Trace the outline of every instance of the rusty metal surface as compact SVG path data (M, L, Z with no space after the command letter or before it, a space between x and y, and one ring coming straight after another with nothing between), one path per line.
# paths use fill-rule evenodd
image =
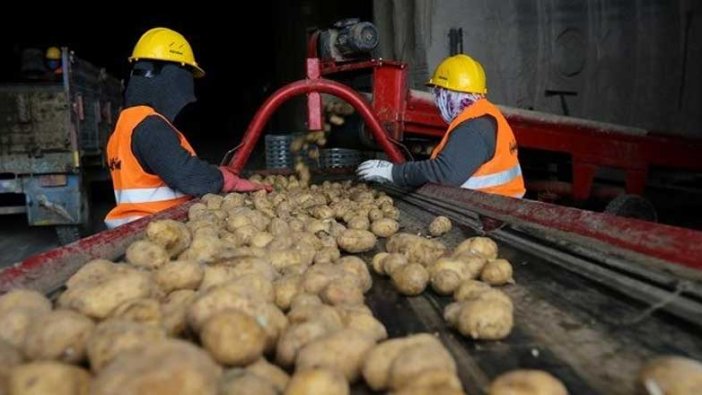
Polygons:
M424 196L450 199L460 206L471 209L479 214L518 226L534 227L569 240L599 249L653 263L672 264L702 270L702 232L605 214L522 199L513 199L469 190L432 184L424 186L417 191Z
M68 96L61 85L42 85L43 89L28 85L14 85L10 87L0 85L0 151L3 155L27 153L31 154L46 151L57 151L70 149L70 102Z
M186 218L188 209L195 201L194 200L171 209L157 214L152 217L146 217L111 230L104 231L65 246L32 256L0 272L0 294L14 288L31 288L47 294L61 287L70 276L89 260L98 258L115 259L122 255L130 243L141 236L149 222L154 219L168 219L182 220Z

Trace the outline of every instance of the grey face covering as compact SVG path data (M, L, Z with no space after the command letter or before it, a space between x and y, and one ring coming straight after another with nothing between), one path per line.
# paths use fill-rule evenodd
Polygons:
M132 73L127 86L125 96L125 103L127 107L139 105L147 105L152 107L158 112L172 122L181 110L188 104L196 101L194 90L194 77L190 70L171 63L140 61L133 65Z

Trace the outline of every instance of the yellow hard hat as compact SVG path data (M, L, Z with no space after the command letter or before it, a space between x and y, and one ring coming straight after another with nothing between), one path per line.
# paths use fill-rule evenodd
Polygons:
M45 55L46 59L51 60L57 60L61 59L61 50L57 47L53 46L48 48Z
M480 63L465 54L459 54L445 58L437 67L427 85L439 87L459 92L485 94L487 93L485 72Z
M143 34L134 47L132 55L129 59L130 62L145 59L172 62L191 67L193 71L194 76L198 78L205 75L204 70L199 66L195 60L194 54L190 45L183 35L173 30L161 27L157 27L149 30Z

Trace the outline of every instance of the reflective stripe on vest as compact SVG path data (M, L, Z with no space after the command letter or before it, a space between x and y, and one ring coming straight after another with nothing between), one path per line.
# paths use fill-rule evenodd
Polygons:
M107 157L117 204L106 216L105 223L111 228L180 204L186 201L191 197L171 188L157 175L146 172L142 167L131 148L133 132L144 119L151 116L157 116L163 119L172 129L177 136L183 148L195 157L195 152L183 135L164 117L157 113L153 108L146 106L134 106L123 110L119 116L115 129L109 139L107 147Z
M108 229L112 229L118 226L143 218L143 216L134 216L130 217L111 219L105 219L105 223Z
M496 173L486 175L470 177L466 182L461 185L462 188L471 189L482 189L499 186L499 185L506 184L513 180L513 179L522 175L521 167L518 163L517 165L509 169Z
M151 188L141 188L129 189L115 190L115 197L117 204L126 203L144 203L176 199L182 197L186 196L186 195L167 186L161 186L163 187Z

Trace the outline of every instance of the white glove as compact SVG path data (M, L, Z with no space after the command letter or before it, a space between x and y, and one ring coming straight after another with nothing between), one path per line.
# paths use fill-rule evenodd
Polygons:
M367 160L359 165L356 171L357 176L362 180L383 183L392 183L393 179L392 174L393 164L387 161L381 160Z

